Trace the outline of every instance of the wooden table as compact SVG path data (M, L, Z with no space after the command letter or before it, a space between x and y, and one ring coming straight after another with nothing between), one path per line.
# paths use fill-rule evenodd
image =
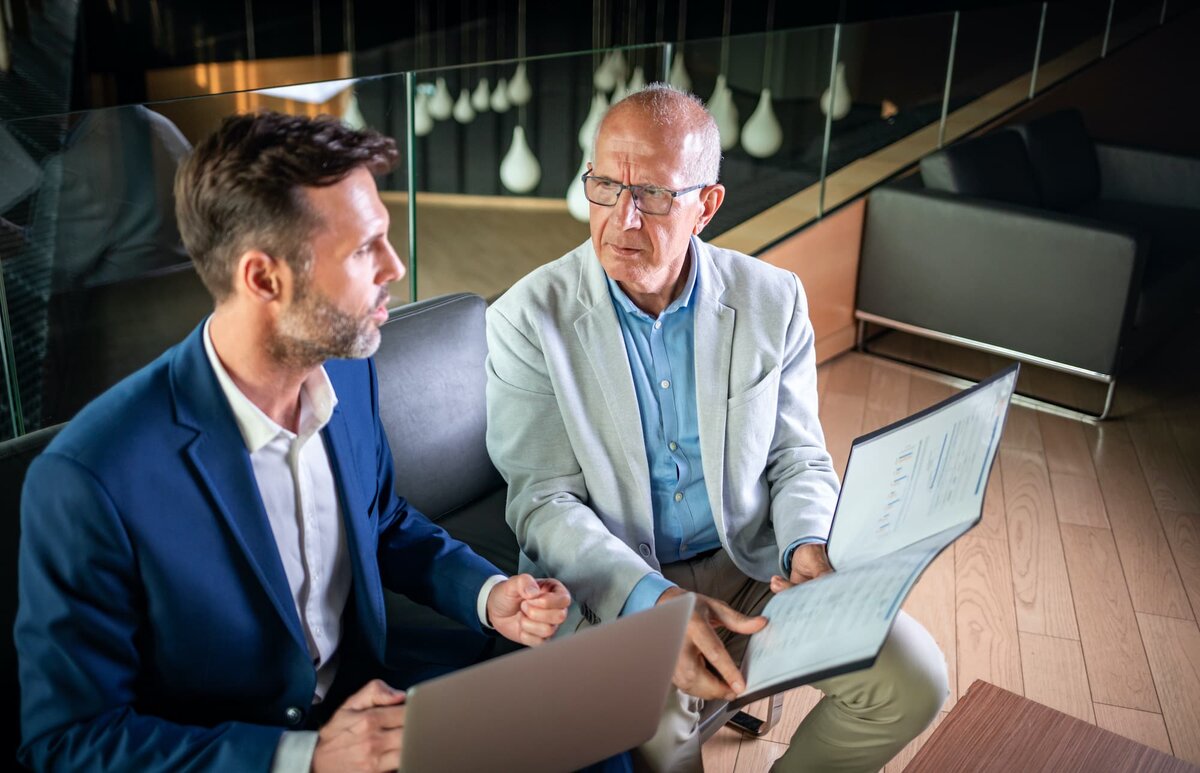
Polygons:
M904 773L941 773L964 771L1030 772L1039 771L1092 773L1096 771L1158 771L1196 773L1200 768L1185 761L1118 735L985 682L976 680L949 713L906 768Z

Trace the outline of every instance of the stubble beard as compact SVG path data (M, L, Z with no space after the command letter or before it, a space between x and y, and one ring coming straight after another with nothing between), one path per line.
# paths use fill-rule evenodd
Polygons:
M274 360L284 366L301 369L315 367L330 359L359 359L369 357L377 351L381 337L379 327L369 315L361 317L343 311L327 298L305 286L300 286L291 308L280 318L278 327L268 344L269 353ZM386 302L387 290L383 289L373 309Z

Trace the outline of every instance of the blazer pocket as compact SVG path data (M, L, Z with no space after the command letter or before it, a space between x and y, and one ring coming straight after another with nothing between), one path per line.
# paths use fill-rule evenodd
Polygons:
M763 394L777 391L781 370L780 366L776 366L754 385L728 399L728 409L733 409L751 402Z

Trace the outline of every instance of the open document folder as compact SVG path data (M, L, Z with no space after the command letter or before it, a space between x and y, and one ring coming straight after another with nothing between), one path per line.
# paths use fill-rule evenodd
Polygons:
M921 574L942 550L978 523L982 515L984 495L1020 367L1014 365L928 409L853 441L828 544L828 554L835 571L777 594L763 609L770 623L750 639L743 666L748 688L730 707L735 708L783 690L873 665L902 603Z

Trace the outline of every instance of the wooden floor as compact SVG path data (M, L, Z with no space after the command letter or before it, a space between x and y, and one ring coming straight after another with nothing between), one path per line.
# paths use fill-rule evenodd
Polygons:
M1118 383L1115 418L1096 425L1017 407L1011 413L988 489L982 522L933 563L914 589L904 607L930 630L945 654L952 688L945 712L979 678L1200 765L1200 459L1200 315L1190 329L1146 358ZM818 371L822 421L834 460L843 471L852 438L944 398L954 390L925 373L875 356L851 352L822 366ZM820 693L803 687L786 695L784 720L766 739L749 739L725 727L703 747L707 771L765 771ZM929 729L885 768L899 772L933 729ZM1058 392L1071 392L1076 386L1064 381Z

